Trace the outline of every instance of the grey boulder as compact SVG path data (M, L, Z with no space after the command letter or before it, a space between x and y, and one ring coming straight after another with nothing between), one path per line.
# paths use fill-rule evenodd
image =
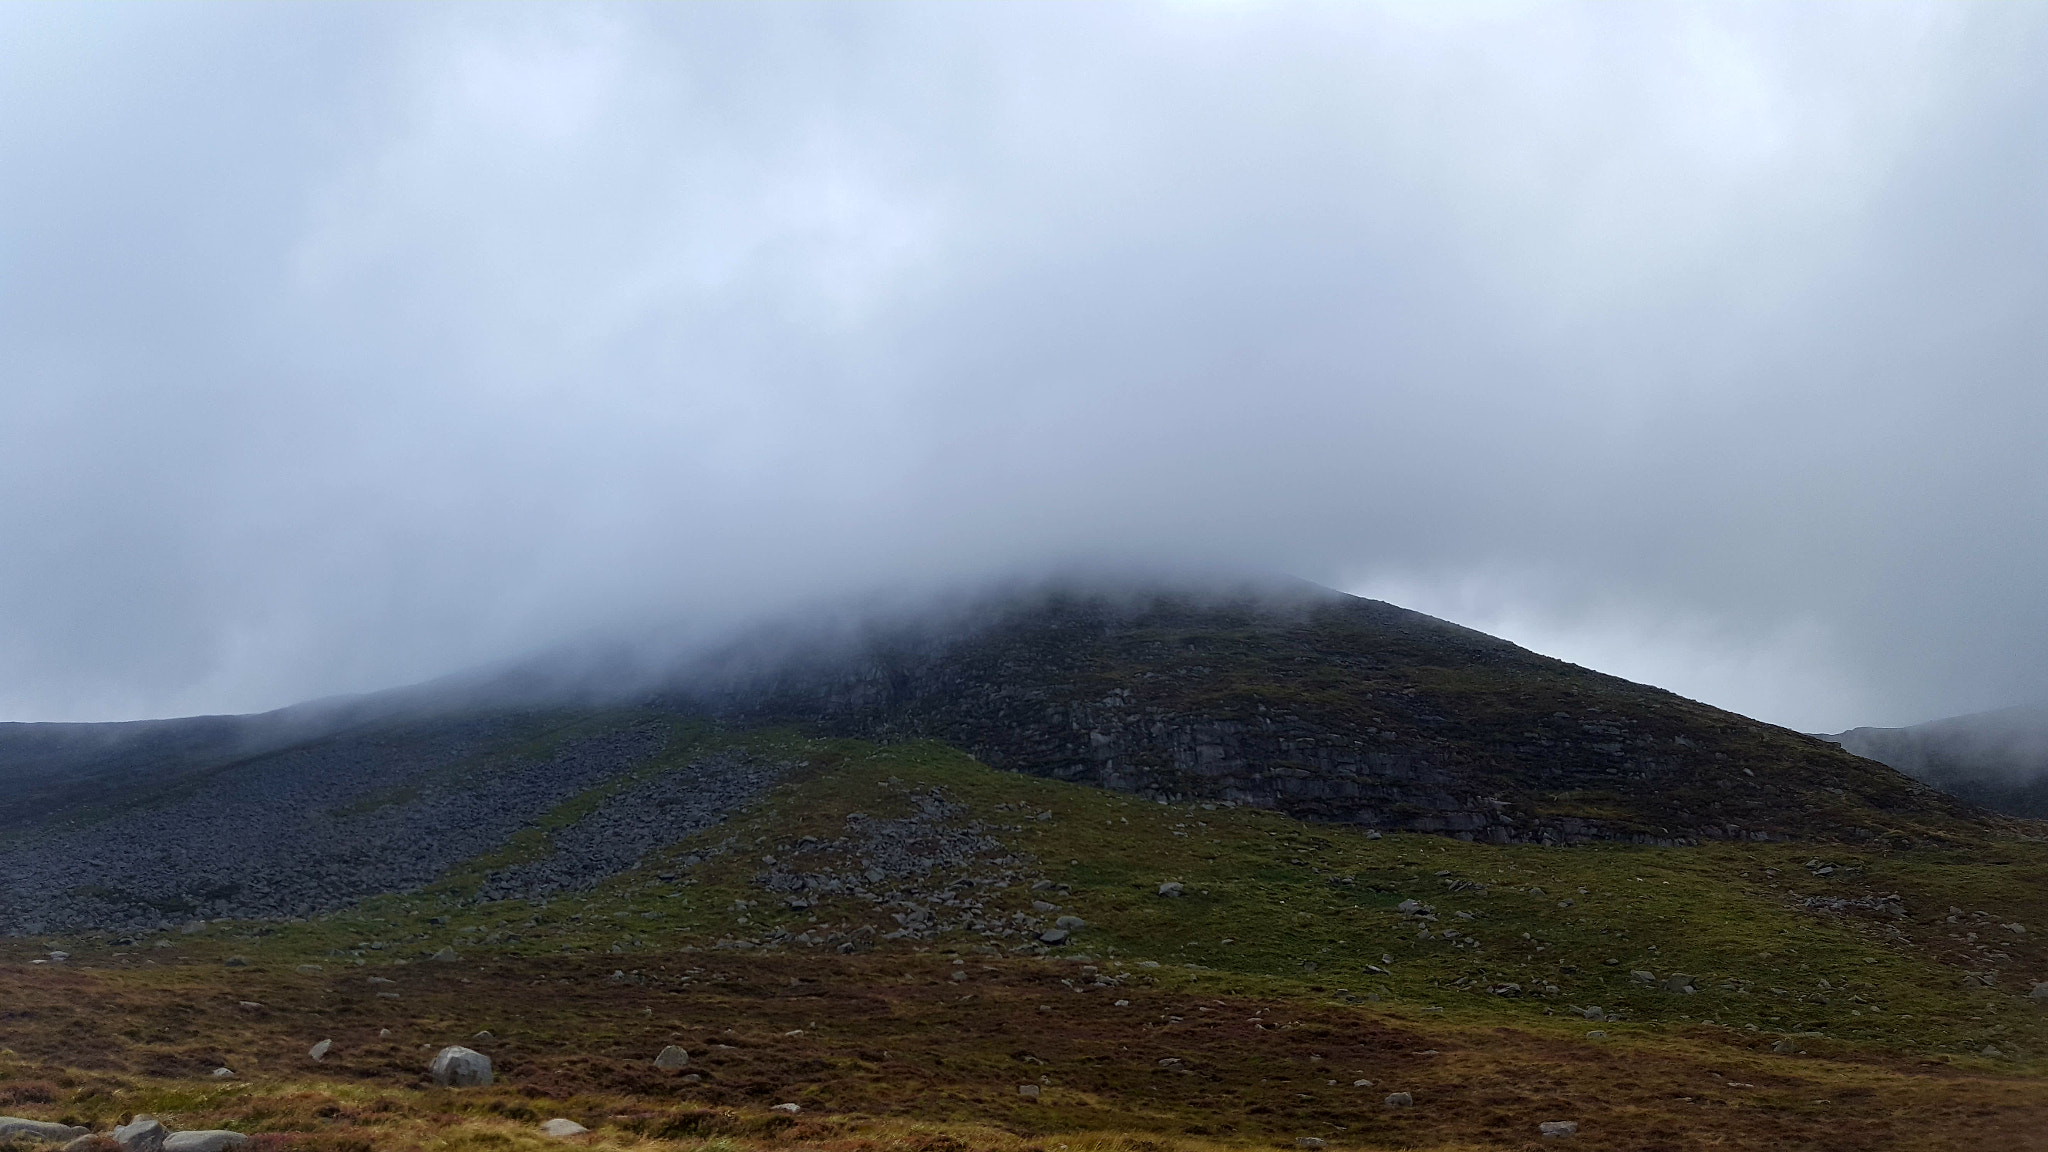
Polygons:
M90 1133L87 1128L15 1117L0 1116L0 1140L17 1140L57 1143L65 1143Z
M488 1056L463 1046L447 1046L435 1055L430 1065L431 1076L437 1085L458 1087L487 1086L493 1081L492 1065Z
M197 1130L172 1133L164 1140L163 1152L223 1152L247 1143L249 1139L245 1134L229 1130Z
M657 1069L667 1071L679 1070L687 1066L689 1061L688 1052L679 1046L670 1045L663 1048L654 1060L654 1065Z
M1551 1139L1568 1138L1576 1136L1578 1127L1576 1121L1549 1121L1539 1123L1539 1133L1542 1139Z
M555 1138L569 1138L586 1134L589 1130L578 1122L564 1118L555 1118L544 1122L539 1128L543 1135Z
M130 1123L114 1128L111 1134L113 1140L127 1152L162 1152L168 1133L165 1127L151 1115L136 1115Z

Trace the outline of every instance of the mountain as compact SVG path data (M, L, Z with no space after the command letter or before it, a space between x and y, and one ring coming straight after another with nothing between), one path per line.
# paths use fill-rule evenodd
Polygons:
M1895 847L1953 842L1992 830L1995 818L1829 743L1549 658L1425 615L1303 584L1015 589L919 614L802 622L759 631L607 692L527 667L487 677L252 717L103 725L21 726L0 733L0 833L0 931L144 930L183 917L282 917L314 915L378 893L413 889L515 843L564 805L583 804L579 822L554 834L581 844L544 865L495 874L486 889L499 897L534 896L596 884L653 848L724 819L788 770L750 757L699 762L686 789L666 769L704 723L739 732L779 727L872 741L939 740L1000 768L1170 802L1193 800L1266 808L1307 821L1505 844L1827 841Z
M1826 737L1855 755L1882 762L1942 790L1992 810L2017 816L2048 817L2048 705L2035 704L1948 718L1902 728L1861 727Z
M278 1152L543 1146L542 1122L575 1120L599 1146L767 1152L788 1147L1203 1152L1236 1147L1529 1147L1568 1123L1589 1148L2038 1148L2048 1090L2048 828L1988 813L1839 747L1535 654L1441 620L1303 585L1065 584L792 621L663 661L635 651L535 661L430 685L259 716L0 729L0 1105L12 1116L105 1130L147 1111L175 1130L235 1129ZM427 1062L454 1043L490 1057L495 1084L435 1088Z

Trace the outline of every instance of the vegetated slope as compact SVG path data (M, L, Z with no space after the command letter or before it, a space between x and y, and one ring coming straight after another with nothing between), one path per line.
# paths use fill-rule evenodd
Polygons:
M994 766L1153 797L1223 799L1273 807L1303 818L1504 843L1616 840L1658 844L1798 838L1944 840L1984 826L1982 814L1888 768L1820 740L1531 652L1499 639L1387 604L1304 585L1239 592L1056 592L981 603L950 626L877 627L838 647L811 651L766 638L739 645L681 677L666 702L741 722L802 722L842 734L884 739L931 737L967 750Z
M1539 1121L1573 1120L1587 1147L1894 1149L2040 1146L2046 1015L2025 994L2047 963L2048 848L2015 839L1998 858L1937 850L1718 842L1680 849L1606 842L1557 849L1307 824L1264 809L1212 801L1166 803L988 768L951 748L697 731L676 736L681 761L736 755L797 766L724 825L695 833L591 889L496 900L484 861L426 888L286 925L220 923L114 943L64 937L64 964L0 945L9 1039L25 1112L91 1119L149 1107L198 1126L307 1131L394 1148L525 1148L539 1120L565 1114L597 1129L597 1144L682 1149L703 1141L951 1149L1248 1147L1315 1137L1343 1147L1456 1149L1533 1144ZM426 1058L447 1042L488 1050L502 1082L490 1091L436 1092L421 1083ZM671 1043L690 1051L687 1070L660 1073L652 1056ZM318 1066L305 1053L319 1038L335 1042Z
M1994 811L2029 817L2048 817L2048 706L2031 705L1942 719L1904 728L1861 727L1827 737L1856 755L1883 762L1915 778Z

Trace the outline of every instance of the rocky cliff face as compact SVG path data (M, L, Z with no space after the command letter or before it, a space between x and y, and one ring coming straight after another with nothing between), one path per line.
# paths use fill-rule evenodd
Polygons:
M693 674L666 700L742 722L799 721L841 734L883 739L931 738L963 747L994 766L1166 799L1195 798L1272 807L1300 817L1503 843L1609 840L1672 844L1704 839L1941 838L1943 822L1975 818L1949 798L1830 744L1532 653L1500 640L1383 603L1319 591L1236 597L1056 595L984 609L971 627L878 629L835 656L760 661L726 656L720 672Z

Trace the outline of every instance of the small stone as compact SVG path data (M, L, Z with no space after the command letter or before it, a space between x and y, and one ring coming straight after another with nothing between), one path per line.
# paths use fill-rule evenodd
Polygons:
M1657 983L1657 979L1653 972L1643 970L1631 970L1630 977L1635 983L1652 984Z
M1312 1137L1302 1137L1295 1140L1295 1147L1302 1149L1320 1149L1325 1147L1326 1143L1322 1138Z
M238 955L228 957L224 962L224 965L230 967L240 967L247 966L248 962L246 958Z
M1181 882L1168 881L1161 884L1156 892L1159 897L1179 897L1183 894L1184 886Z
M197 1130L172 1133L166 1139L163 1146L164 1152L224 1152L248 1143L249 1137L242 1133L228 1130Z
M1063 928L1053 928L1040 933L1038 938L1042 943L1051 944L1058 944L1067 940L1070 934L1068 930Z
M1412 1106L1413 1102L1412 1094L1406 1092L1397 1092L1386 1095L1383 1102L1386 1108L1400 1108Z
M1771 1050L1774 1054L1787 1055L1795 1054L1797 1050L1796 1046L1790 1038L1782 1038L1773 1044Z
M564 1118L553 1118L543 1123L540 1127L541 1134L555 1138L569 1138L586 1134L590 1131L578 1122Z
M67 951L56 950L48 953L48 959L54 963L62 963L68 961L70 955Z
M669 1071L679 1070L687 1066L689 1059L687 1051L679 1046L670 1045L663 1048L654 1060L654 1065L658 1070Z
M793 1115L797 1114L801 1111L801 1107L797 1104L792 1102L785 1102L773 1106L771 1110L782 1112L786 1114Z
M496 1038L493 1033L486 1029L478 1032L471 1038L473 1043L490 1043L495 1042Z
M1993 1059L1999 1059L2003 1057L2001 1050L1994 1046L1986 1044L1980 1051L1980 1055Z
M1367 1079L1358 1079L1353 1082L1353 1087L1360 1087L1369 1088L1374 1086L1374 1081Z
M2028 998L2037 999L2048 999L2048 982L2040 982L2033 985Z
M1550 1139L1569 1138L1577 1135L1577 1123L1573 1121L1547 1121L1539 1123L1539 1132L1542 1139Z
M1040 1097L1040 1086L1036 1084L1024 1084L1017 1087L1018 1096L1036 1100Z
M488 1056L461 1046L448 1046L439 1051L431 1061L430 1072L436 1085L461 1087L490 1085L493 1078L491 1061Z
M312 1046L308 1052L309 1058L316 1062L322 1061L327 1054L332 1050L333 1044L332 1039L324 1039Z
M215 1079L224 1079L231 1078L235 1075L232 1069L225 1066L215 1068L211 1074Z
M1607 1033L1602 1030L1591 1030L1586 1033L1587 1038L1593 1040L1603 1040L1607 1038Z
M1691 993L1695 991L1691 982L1691 977L1684 974L1673 974L1665 979L1662 983L1662 989L1669 993Z
M321 974L324 970L321 965L308 963L297 965L295 970L301 974L312 975Z
M384 1039L388 1038L393 1034L389 1028L380 1028L378 1035L379 1039Z
M113 1140L122 1146L125 1152L161 1152L168 1134L166 1128L152 1116L138 1113L129 1124L114 1127L111 1134Z
M442 962L453 962L459 959L458 955L452 947L445 947L432 955L431 960Z
M1087 923L1083 918L1071 915L1063 915L1056 919L1055 924L1057 928L1072 931L1077 931L1086 927Z
M1382 834L1376 830L1369 830L1366 834L1367 840L1377 840L1382 838Z

